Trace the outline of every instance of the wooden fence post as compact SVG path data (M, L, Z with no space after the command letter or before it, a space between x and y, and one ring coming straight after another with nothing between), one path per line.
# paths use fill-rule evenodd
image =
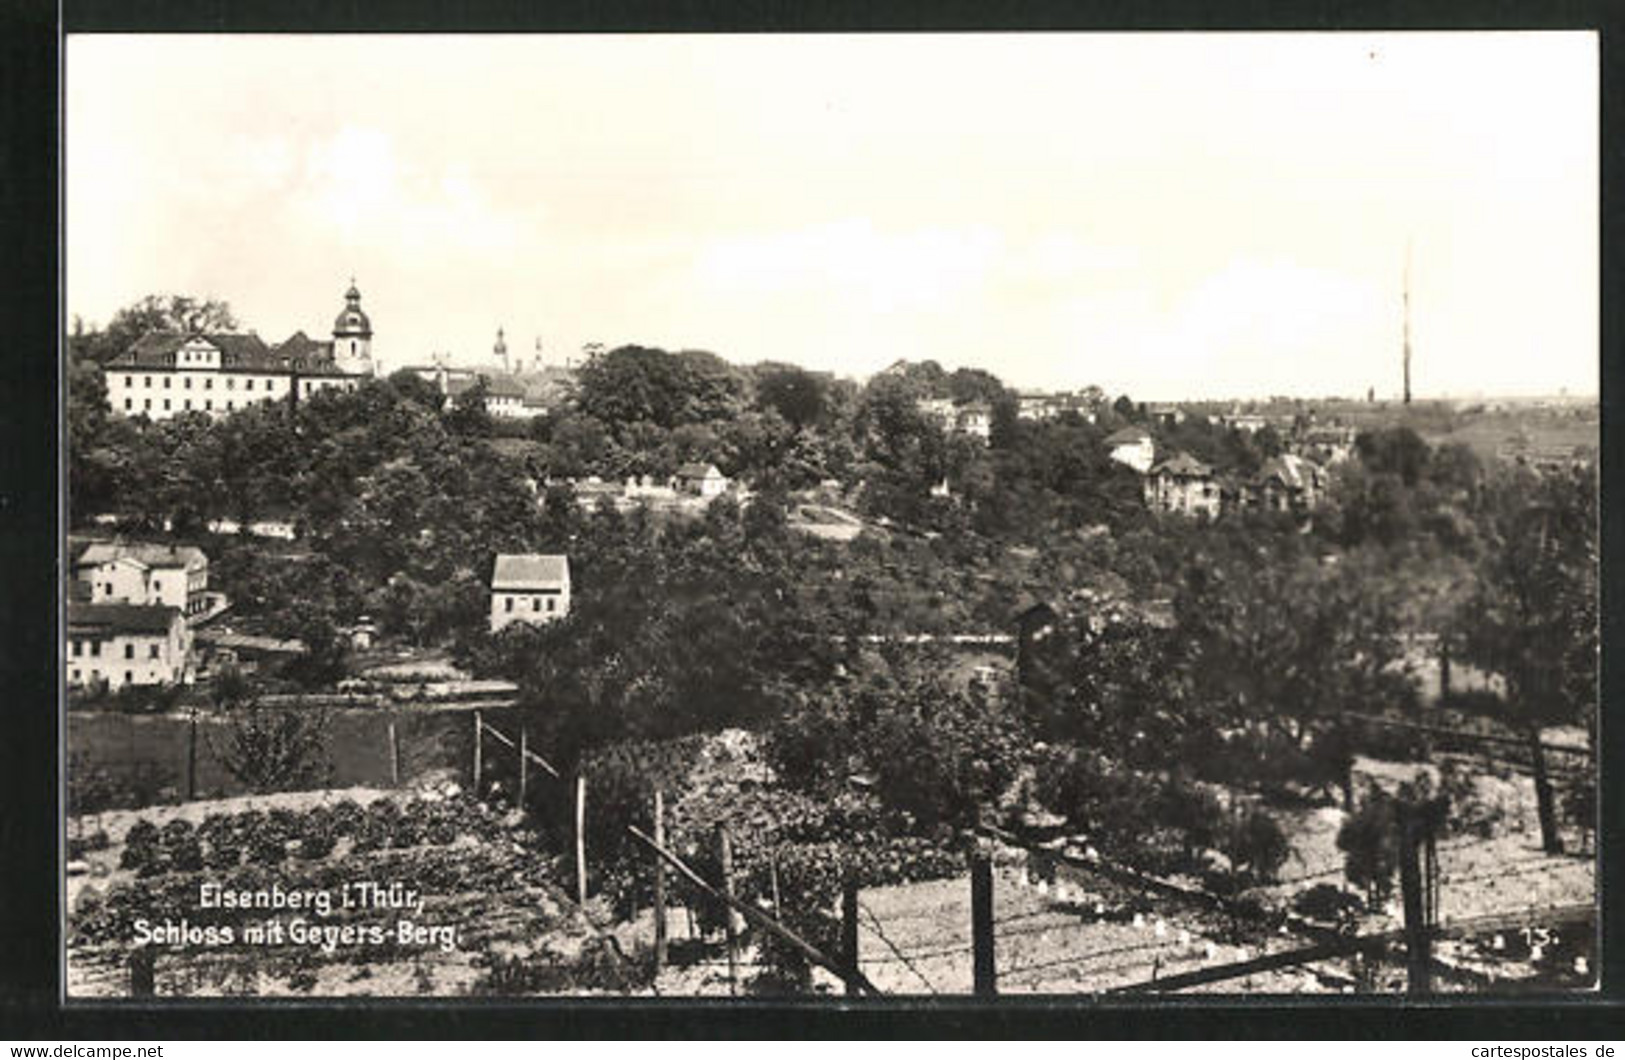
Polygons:
M474 741L472 775L473 791L476 799L481 799L483 795L482 786L482 725L481 712L477 710L473 712L473 737Z
M155 993L155 966L156 952L152 945L141 945L131 952L129 962L131 985L130 994L134 997L149 997Z
M523 812L527 803L528 761L528 730L522 726L519 741L519 785L518 808Z
M666 963L667 937L665 882L665 862L657 856L655 860L653 893L654 941L654 961L657 972ZM665 843L663 793L657 786L654 794L653 825L655 842L663 847Z
M1543 851L1548 854L1562 854L1564 849L1556 818L1556 805L1538 725L1531 725L1529 729L1529 745L1537 803L1538 820L1541 828Z
M853 972L859 971L858 902L859 889L855 872L848 868L843 875L842 890L842 938L840 958L847 968ZM849 995L855 995L860 992L856 975L847 979L845 992Z
M735 913L730 906L724 909L725 914L726 936L730 994L738 994L738 932ZM735 897L731 843L725 826L719 823L717 827L717 838L724 894L731 899Z
M996 994L996 976L995 972L992 863L989 854L979 849L972 854L971 870L974 993L979 996L991 996Z
M198 722L196 707L191 710L189 719L186 770L186 797L189 802L196 798L197 736L197 730Z
M1416 808L1402 803L1398 808L1398 834L1402 895L1407 956L1408 990L1414 994L1430 993L1430 943L1419 858L1418 814Z
M400 783L400 759L398 733L395 720L392 716L388 723L387 731L390 771L392 786L398 787Z
M585 821L586 783L584 775L578 772L575 781L575 859L576 863L578 903L585 905L587 898L587 871L585 859L585 838L584 833Z

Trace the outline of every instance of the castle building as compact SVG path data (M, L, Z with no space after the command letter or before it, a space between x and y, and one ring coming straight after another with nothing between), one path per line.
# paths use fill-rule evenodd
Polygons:
M353 390L374 373L371 321L361 307L361 296L352 279L329 341L310 340L301 330L277 346L269 346L253 333L149 332L103 367L109 406L114 413L163 420L192 411L218 417L264 401L301 400L327 389Z

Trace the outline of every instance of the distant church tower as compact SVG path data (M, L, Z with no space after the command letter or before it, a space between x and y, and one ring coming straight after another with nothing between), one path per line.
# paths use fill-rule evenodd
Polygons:
M499 327L493 349L496 361L504 374L512 374L508 357L508 350L505 340L503 329Z
M1408 406L1412 401L1411 385L1411 337L1410 284L1411 262L1410 244L1407 242L1402 300L1403 312L1403 403Z
M343 372L355 374L374 374L374 368L371 356L371 342L372 332L370 321L360 305L361 296L353 278L345 295L346 305L336 319L333 332L333 352L335 365Z

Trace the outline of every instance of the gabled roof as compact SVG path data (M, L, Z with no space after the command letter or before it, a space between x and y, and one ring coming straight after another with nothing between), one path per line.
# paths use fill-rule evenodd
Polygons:
M1300 456L1293 454L1284 454L1264 462L1256 477L1256 481L1261 485L1273 478L1289 489L1300 490L1314 485L1321 473L1318 466Z
M1129 426L1121 429L1108 436L1105 441L1108 446L1131 445L1140 444L1151 439L1150 433L1144 429L1136 426Z
M189 333L177 331L152 331L142 336L128 349L111 360L108 367L172 367L175 362L175 353L188 342L195 339L202 339L222 352L222 365L229 367L242 365L257 366L258 361L268 355L269 349L257 335L232 333Z
M1198 460L1188 453L1182 451L1152 467L1150 474L1154 476L1161 474L1168 474L1175 477L1196 478L1204 478L1212 476L1212 468Z
M682 465L676 470L677 477L687 479L700 479L716 477L718 478L725 477L714 464L704 464L696 462L691 462Z
M568 584L568 558L563 555L531 554L499 554L496 558L492 581L492 590L515 591L538 589L560 589Z
M162 605L141 605L124 603L84 604L70 603L68 609L68 625L70 634L93 635L139 634L154 635L167 635L180 616L179 608Z
M116 560L131 560L149 568L169 568L192 569L208 566L207 556L195 546L178 546L135 542L116 542L98 543L88 546L75 563L76 567L94 566Z

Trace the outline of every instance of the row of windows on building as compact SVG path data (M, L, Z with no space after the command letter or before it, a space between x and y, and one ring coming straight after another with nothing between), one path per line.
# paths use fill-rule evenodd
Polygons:
M99 669L91 669L90 674L90 679L93 684L103 681L103 675ZM72 671L72 682L77 683L84 681L82 670L75 667ZM134 671L125 670L124 675L124 684L135 684Z
M550 596L545 598L546 612L551 613L556 612L557 599ZM530 601L532 605L532 612L542 612L544 599L537 597L532 597ZM506 612L511 613L515 612L515 597L509 596L505 599Z
M275 390L276 378L263 379L265 390L270 391ZM135 389L134 377L127 374L124 378L125 388ZM203 389L213 389L214 377L203 377ZM225 390L235 389L236 379L227 376L225 380ZM192 389L193 376L182 376L183 388ZM162 379L163 389L170 389L173 376L164 375ZM255 379L249 378L244 381L244 389L250 391L254 390ZM153 384L153 376L143 376L143 387L150 389ZM307 390L310 385L307 381Z
M90 657L97 658L101 657L101 642L96 640L72 639L71 648L73 657L78 658L84 656L87 644ZM136 657L135 652L136 646L132 643L126 643L124 647L124 658L131 661ZM149 644L149 659L160 659L160 644Z
M303 392L308 396L317 390L344 384L321 381L316 382L306 381ZM202 399L201 409L205 411L215 411L214 399ZM123 407L125 411L136 411L135 398L125 398ZM143 411L152 411L154 407L153 398L143 398L141 407ZM163 398L160 406L163 411L173 411L173 399ZM221 407L228 412L236 409L238 403L232 399L227 399ZM188 411L194 408L193 399L182 399L182 411ZM268 393L272 388L272 381L266 380L266 389ZM246 389L252 390L252 380L249 380ZM251 400L245 399L242 404L246 408ZM192 380L187 379L188 389ZM165 381L166 389L169 381L166 377ZM150 386L150 377L146 380Z
M153 407L153 399L142 399L142 407L144 411L151 411ZM214 404L212 399L205 399L202 406L204 411L214 411ZM124 410L129 411L134 411L134 399L126 398L124 404ZM163 411L172 411L172 403L170 399L163 399L161 405ZM194 405L191 399L185 399L183 403L183 411L192 410ZM234 410L236 406L235 401L227 400L224 404L224 409L228 411ZM248 406L246 400L243 405Z

